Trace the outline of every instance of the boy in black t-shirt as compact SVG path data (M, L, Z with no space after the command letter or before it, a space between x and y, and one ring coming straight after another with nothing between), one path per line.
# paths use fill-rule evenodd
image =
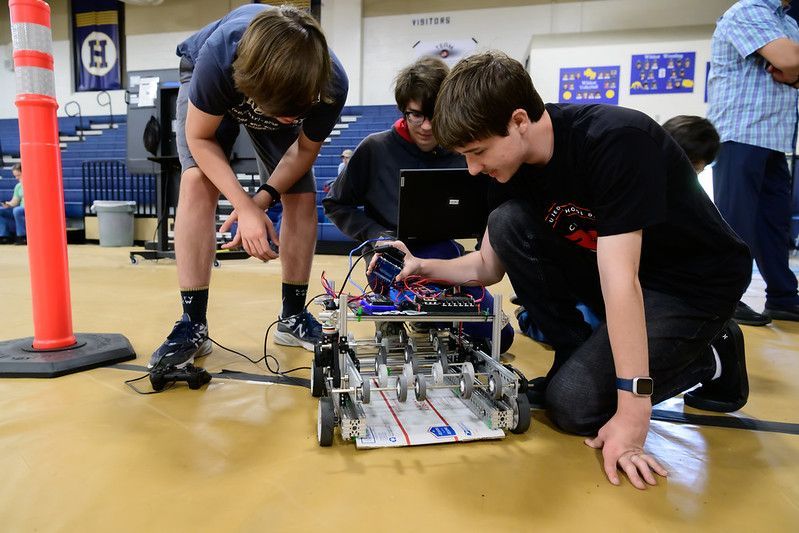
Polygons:
M211 351L206 318L211 268L216 246L214 215L220 191L236 209L220 230L225 231L237 218L239 227L235 239L223 248L242 246L251 255L265 261L277 258L278 236L264 210L282 200L281 251L283 276L281 319L274 334L275 343L312 349L321 334L321 326L304 308L317 231L315 183L311 168L327 135L332 131L346 99L348 84L346 74L335 56L329 51L320 26L308 13L294 8L252 4L238 8L207 26L179 45L181 84L177 100L177 143L182 172L175 227L175 252L184 313L161 347L154 352L149 367L161 364L181 367ZM270 174L253 199L242 189L228 160L241 124L246 128L260 163Z
M555 349L555 364L547 376L546 405L550 420L568 432L597 436L584 442L603 451L605 473L612 483L619 484L617 468L621 468L638 489L656 483L654 474L667 475L655 458L643 451L653 405L701 383L703 387L685 396L688 405L719 411L735 411L746 403L748 392L741 330L729 319L751 276L749 251L722 219L699 184L692 165L680 148L660 126L640 112L611 106L543 104L522 65L497 51L464 58L453 70L440 90L433 127L440 144L464 154L471 173L487 173L496 180L495 203L479 252L449 261L420 259L407 255L400 279L413 274L488 285L499 281L506 271L520 301ZM593 331L574 304L580 300L603 322Z

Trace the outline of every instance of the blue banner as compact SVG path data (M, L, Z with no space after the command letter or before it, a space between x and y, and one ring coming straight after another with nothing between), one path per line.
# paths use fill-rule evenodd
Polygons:
M676 93L690 93L694 91L695 52L686 52L682 53L667 53L632 55L630 95Z
M559 103L598 104L618 104L618 91L620 66L593 66L591 67L561 68L559 82Z
M122 88L121 66L120 61L122 52L120 46L121 24L123 20L123 4L116 0L71 0L71 14L73 33L73 49L76 78L76 91L94 91L118 89Z

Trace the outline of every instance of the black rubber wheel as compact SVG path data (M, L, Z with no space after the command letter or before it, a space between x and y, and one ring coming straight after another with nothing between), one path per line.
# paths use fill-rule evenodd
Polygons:
M514 411L514 419L515 425L509 430L515 434L520 434L526 432L529 428L531 424L531 413L529 401L526 395L518 395L516 398L516 405Z
M334 435L335 421L335 416L332 398L328 397L321 397L319 401L317 434L319 445L323 447L328 447L332 445Z
M150 380L152 388L156 391L161 391L164 387L166 383L162 375L150 373Z
M321 397L325 395L325 382L324 369L312 363L311 372L311 393L313 397Z
M213 265L216 269L217 268L221 267L221 262L219 260L215 259L213 263Z
M138 261L135 256L130 256L130 260L131 264L135 265L139 262Z
M192 375L187 378L187 382L188 386L191 390L196 390L200 388L201 386L199 375Z

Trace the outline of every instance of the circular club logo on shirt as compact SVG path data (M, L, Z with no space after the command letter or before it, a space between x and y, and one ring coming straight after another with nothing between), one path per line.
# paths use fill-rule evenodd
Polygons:
M84 69L94 76L103 76L109 72L115 65L117 61L117 50L113 40L106 34L102 32L94 31L87 36L84 40L81 47L81 62Z

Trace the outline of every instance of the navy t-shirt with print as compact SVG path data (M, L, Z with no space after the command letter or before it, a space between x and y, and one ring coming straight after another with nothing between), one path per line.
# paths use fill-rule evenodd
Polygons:
M177 46L177 55L188 59L194 66L189 92L189 99L199 110L212 115L227 116L246 127L254 142L258 142L263 135L273 139L277 136L297 137L298 125L310 140L321 143L334 128L346 100L348 89L348 79L337 57L330 51L332 63L332 78L330 84L330 92L333 102L329 104L321 102L313 106L307 115L293 124L285 125L270 117L262 114L252 101L236 90L232 75L232 66L240 39L252 19L262 11L272 7L264 4L248 4L234 10L221 19L208 25Z
M554 129L554 149L552 159L544 166L523 165L507 185L494 184L494 205L510 197L523 199L550 230L578 246L595 251L598 237L643 230L639 278L643 287L680 297L703 309L722 315L729 315L750 281L751 257L747 247L726 223L700 185L690 162L680 147L660 126L645 114L621 107L597 105L546 104Z

